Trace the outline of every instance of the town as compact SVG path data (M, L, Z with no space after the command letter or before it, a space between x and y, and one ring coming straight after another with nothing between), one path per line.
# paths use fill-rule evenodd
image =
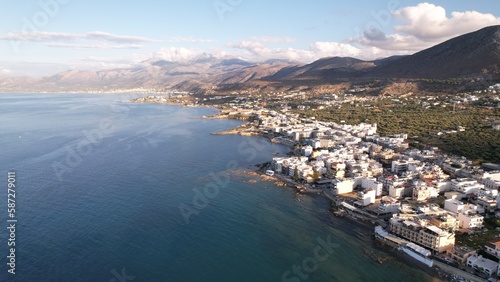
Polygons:
M344 92L313 98L302 92L282 94L277 98L264 99L262 94L253 98L230 95L222 95L205 98L195 97L185 93L169 96L150 96L136 99L132 102L172 103L190 106L205 105L221 107L221 111L211 118L231 118L251 121L221 134L232 134L265 136L272 142L287 145L292 149L288 156L277 156L260 168L263 174L292 182L300 193L319 193L332 200L334 215L347 217L375 227L375 236L381 243L397 248L430 267L438 267L446 272L453 273L470 280L497 279L500 273L500 165L493 163L477 163L469 160L465 157L448 154L437 147L416 148L410 145L408 135L404 133L382 136L378 134L378 125L373 123L349 124L349 119L338 122L321 121L300 113L312 107L320 110L326 107L341 107L345 104L357 103L360 108L376 98L370 97L357 97L351 93L364 90L357 87ZM487 100L499 102L496 90L500 87L496 85L482 92L468 93L439 100L435 97L418 97L423 108L448 106L449 110L456 110L457 104ZM441 130L435 135L452 134L467 130L464 126L453 130ZM493 117L491 125L492 130L499 130L498 121Z

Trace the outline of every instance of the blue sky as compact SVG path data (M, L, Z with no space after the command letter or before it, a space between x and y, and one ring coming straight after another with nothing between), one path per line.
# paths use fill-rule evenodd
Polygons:
M29 1L5 0L0 2L0 75L48 75L69 69L101 69L130 67L140 65L149 60L189 61L202 54L220 57L235 57L255 61L277 58L308 62L327 56L349 56L364 59L373 59L398 54L411 54L458 35L476 30L486 26L500 24L500 6L496 0L472 1L436 1L430 2L395 0L373 1L345 1L323 0L312 1L280 0L271 1L253 0L134 1L100 0L49 0Z

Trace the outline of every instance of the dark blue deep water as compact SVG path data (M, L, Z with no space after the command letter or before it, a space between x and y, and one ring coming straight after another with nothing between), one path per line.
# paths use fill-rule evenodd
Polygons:
M205 120L198 117L215 113L214 109L145 104L125 104L133 95L84 95L0 94L0 281L304 281L430 281L429 275L393 260L381 265L365 253L371 247L371 240L357 235L356 227L334 217L328 212L329 202L322 197L298 196L292 191L241 173L241 169L254 168L255 164L269 161L275 152L285 153L288 148L272 144L261 138L209 135L213 132L237 126L241 122L230 120ZM7 258L9 254L7 222L7 171L16 172L16 188L15 275L8 273ZM322 248L320 242L331 242L329 250ZM312 259L317 248L322 262ZM303 272L294 274L293 265L299 265ZM384 256L383 252L371 249L375 253Z

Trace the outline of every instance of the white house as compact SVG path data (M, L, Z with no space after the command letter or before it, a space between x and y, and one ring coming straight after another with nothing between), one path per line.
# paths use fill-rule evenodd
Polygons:
M389 188L389 196L398 199L400 199L404 197L404 192L405 188L401 186L392 186L392 184Z
M485 172L483 175L482 183L485 185L485 188L490 189L496 189L500 188L500 171L495 171L497 172Z
M466 205L462 202L457 200L451 199L447 199L449 200L445 200L445 202L444 209L451 212L456 213L463 211Z
M352 179L346 179L342 181L336 180L333 182L335 186L334 190L335 194L339 195L353 192L353 190L355 186L355 181Z
M313 147L308 145L309 146L304 146L302 149L302 151L303 155L307 157L311 156L311 155L313 151Z
M396 173L403 172L408 170L408 162L403 160L397 161L396 160L392 162L391 168L391 172Z
M310 141L311 146L315 149L322 147L321 145L321 141L318 139L314 139Z
M366 189L366 190L358 192L356 204L363 206L367 206L371 204L375 203L376 197L376 195L375 190L371 189Z
M440 181L436 182L436 188L439 189L439 192L445 192L450 191L451 187L450 182L448 181Z
M458 178L456 179L452 179L451 182L451 189L454 191L460 192L464 194L477 193L477 189L478 190L484 189L484 185L479 183L476 180L472 179L462 178Z
M476 204L484 208L486 212L493 212L495 211L497 207L497 203L496 199L494 199L487 197L478 197L477 201L476 199Z
M482 228L483 226L484 217L480 215L466 212L464 213L459 213L458 216L459 226L460 228L469 229L478 228Z
M383 185L382 183L373 178L363 178L361 184L362 188L367 189L371 189L375 190L375 193L377 197L380 197L382 195Z
M477 270L479 270L483 272L489 276L496 276L498 272L498 263L495 262L491 260L485 258L480 255L472 255L474 256L470 256L467 260L467 266Z
M396 199L390 197L384 196L386 197L382 197L382 198L379 205L379 211L383 213L398 213L401 205L400 201Z

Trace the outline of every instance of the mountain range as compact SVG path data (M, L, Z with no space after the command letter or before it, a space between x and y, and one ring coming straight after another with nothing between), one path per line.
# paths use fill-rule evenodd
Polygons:
M157 89L171 89L204 92L238 90L250 88L287 89L302 85L312 88L343 83L351 81L362 82L377 80L398 79L402 80L407 79L417 80L422 79L458 79L484 77L497 82L500 77L500 26L492 26L456 37L432 47L408 56L397 56L369 61L346 57L335 57L323 58L308 64L304 64L294 61L276 59L258 63L237 59L220 59L206 54L188 62L174 62L162 60L147 60L139 67L96 71L84 70L69 70L50 76L41 78L19 77L8 77L0 78L0 92L49 92L110 90L140 88Z

